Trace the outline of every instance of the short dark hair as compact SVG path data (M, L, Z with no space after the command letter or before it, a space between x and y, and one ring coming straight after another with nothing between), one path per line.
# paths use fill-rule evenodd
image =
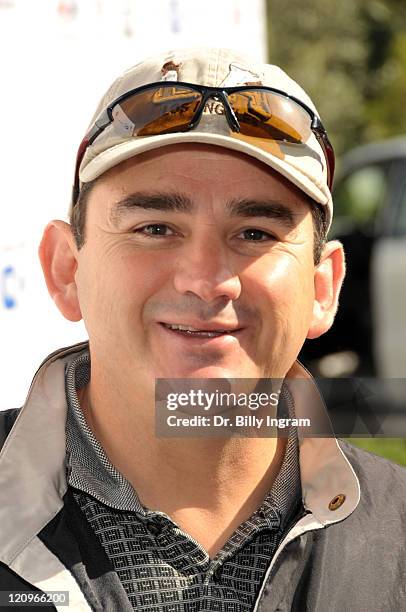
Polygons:
M80 250L85 242L85 228L86 224L87 208L89 196L98 179L97 178L92 181L85 183L83 183L80 189L77 201L71 207L69 215L69 220L77 248Z
M313 231L314 241L313 256L315 265L319 264L321 260L321 256L327 239L328 229L328 224L326 212L326 207L314 201L309 196L309 203L313 220Z
M77 248L79 249L85 244L85 231L87 207L89 196L98 179L97 178L92 181L83 184L76 204L71 210L69 219ZM308 201L312 214L313 219L314 237L314 246L313 253L315 266L320 262L321 256L327 237L327 231L328 231L325 207L315 202L309 196Z

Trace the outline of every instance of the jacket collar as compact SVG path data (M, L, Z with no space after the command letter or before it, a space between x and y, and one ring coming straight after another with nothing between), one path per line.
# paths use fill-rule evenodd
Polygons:
M67 488L66 475L66 443L65 428L67 409L65 386L65 371L70 362L88 349L88 341L56 351L44 360L34 377L25 403L0 453L0 549L0 560L9 565L35 535L39 533L61 509ZM351 466L334 437L315 438L301 437L299 430L301 480L304 506L323 526L343 520L352 513L358 504L360 497L359 482ZM316 419L328 420L324 403L310 375L299 362L295 363L286 378L293 398L297 418L308 416L309 405ZM295 388L295 382L304 378L309 381L306 397ZM339 495L345 496L344 503L332 510L331 502Z
M351 514L358 505L360 498L360 488L358 478L335 437L324 401L312 376L300 362L296 361L284 379L293 399L296 418L310 418L312 438L304 427L298 427L298 433L300 448L300 466L303 502L306 510L310 511L323 526L341 521Z

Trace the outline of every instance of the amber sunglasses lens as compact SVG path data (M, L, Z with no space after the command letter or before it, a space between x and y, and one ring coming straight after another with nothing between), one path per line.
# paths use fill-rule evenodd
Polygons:
M115 106L113 112L114 121L131 122L131 136L146 136L162 134L187 130L202 99L202 95L197 91L182 86L162 85L139 92L128 98Z
M276 93L252 89L252 90L228 94L228 98L240 125L242 135L296 144L305 143L311 134L311 123L309 115L303 108L292 100Z

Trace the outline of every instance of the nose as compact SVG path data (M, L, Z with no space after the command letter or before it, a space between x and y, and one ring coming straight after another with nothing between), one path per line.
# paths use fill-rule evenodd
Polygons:
M219 240L201 237L183 251L177 262L174 278L174 286L177 292L183 295L194 295L208 303L220 298L227 300L237 300L241 292L241 284L239 276L233 269L231 258L231 254L227 252L227 248Z

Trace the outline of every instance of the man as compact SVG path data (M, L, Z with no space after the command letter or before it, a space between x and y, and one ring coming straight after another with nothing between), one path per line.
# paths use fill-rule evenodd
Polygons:
M316 338L332 326L345 271L342 244L324 239L332 217L331 186L334 168L331 146L313 104L303 90L276 66L260 65L224 49L197 49L166 53L136 65L117 79L102 99L79 150L69 224L53 220L45 230L39 252L49 293L66 319L85 322L90 341L52 353L37 370L24 408L3 414L4 442L0 461L0 579L1 591L68 592L71 610L215 611L282 610L395 610L406 609L402 517L406 484L404 469L329 437L307 437L291 425L288 437L240 435L156 435L155 381L172 379L228 382L229 390L253 390L250 381L285 380L278 408L300 417L310 413L323 422L325 408L309 375L296 359L305 338ZM307 382L303 395L294 390L294 381Z

